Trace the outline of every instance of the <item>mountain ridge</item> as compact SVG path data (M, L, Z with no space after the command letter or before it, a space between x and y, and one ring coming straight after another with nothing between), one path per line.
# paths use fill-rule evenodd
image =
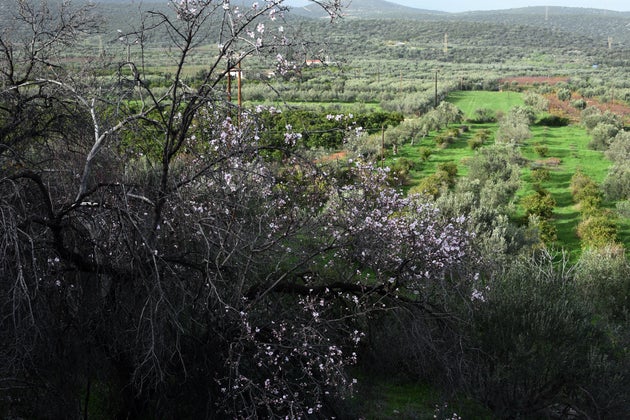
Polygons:
M401 5L385 0L363 0L351 2L343 15L348 18L406 18L411 19L432 16L438 16L455 18L462 16L469 16L493 14L503 15L508 14L571 14L576 15L589 14L605 15L630 18L630 12L624 12L604 9L577 7L549 6L532 6L506 9L488 10L477 10L462 12L448 12L430 9L424 9ZM291 8L292 12L302 16L315 18L327 16L326 14L314 4L301 6L294 6L309 2L302 0L294 0L287 3Z

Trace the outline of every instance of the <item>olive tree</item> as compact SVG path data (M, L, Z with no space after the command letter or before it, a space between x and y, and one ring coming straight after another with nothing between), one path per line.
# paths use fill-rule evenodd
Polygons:
M530 126L534 119L534 114L529 108L521 107L514 107L504 116L499 121L499 126L496 135L496 141L500 143L510 143L519 144L532 137Z

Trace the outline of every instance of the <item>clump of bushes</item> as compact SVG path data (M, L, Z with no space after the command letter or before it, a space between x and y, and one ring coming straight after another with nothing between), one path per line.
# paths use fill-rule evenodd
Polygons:
M390 168L390 171L388 177L390 184L399 185L403 185L407 183L409 178L410 171L414 168L415 164L412 160L403 157L396 160Z
M592 213L579 223L577 229L577 233L581 240L583 249L598 249L615 244L617 239L617 230L616 215L612 212L608 210L602 210Z
M571 102L571 106L577 109L582 110L586 108L587 106L587 104L585 100L583 99L578 99Z
M419 148L419 152L421 160L424 162L426 162L433 153L433 151L432 149L428 147L423 146Z
M593 302L597 313L615 322L626 322L630 320L630 263L625 255L624 247L617 245L608 245L597 249L588 249L583 252L576 268L576 281L581 286L584 297Z
M488 108L477 108L474 112L472 117L467 120L473 123L481 124L484 123L492 123L497 121L497 117L496 113L492 110Z
M413 187L410 192L413 193L418 193L430 196L434 198L438 197L442 191L453 187L455 184L458 171L457 165L453 162L446 162L438 165L438 167L435 173L422 179L417 186Z
M442 148L446 148L456 140L460 135L460 131L457 129L450 129L440 134L435 137L436 146L437 145Z
M571 99L572 95L572 91L566 88L562 88L558 90L557 94L557 98L562 101L566 101Z
M467 142L468 147L472 150L475 150L482 146L484 142L483 139L476 137L472 137L474 138L470 138Z
M467 367L470 371L465 381L470 393L493 409L495 418L550 418L553 410L577 408L584 413L594 413L606 406L611 409L617 398L626 399L617 410L622 410L628 399L610 385L627 383L627 368L622 366L623 354L615 358L605 352L612 347L611 341L601 324L594 323L592 309L583 299L570 274L554 265L552 254L524 260L511 266L506 273L487 283L482 301L478 301L473 311L470 341L465 359L470 363ZM598 399L595 407L591 398L592 394L598 394ZM605 389L611 390L611 395L599 394Z
M549 169L542 167L536 167L531 169L531 177L532 181L536 184L539 184L543 182L548 181L551 177Z
M553 215L553 211L556 205L556 202L548 191L542 188L541 188L533 193L524 197L521 201L527 216L534 215L546 219L550 219Z
M523 205L530 227L534 228L538 231L538 235L543 243L547 244L551 243L557 239L557 230L551 221L556 204L555 200L548 191L539 186L535 192L526 196L521 199L521 204Z
M569 125L570 119L566 117L553 114L555 115L547 115L538 120L537 124L541 126L556 127L563 127Z
M570 189L574 202L578 205L583 216L588 216L598 211L601 205L602 195L599 185L586 175L582 171L578 169L571 179Z
M570 187L574 202L578 204L582 217L582 221L578 224L577 233L581 240L583 249L597 249L616 244L618 231L616 214L610 210L601 208L602 198L602 193L598 184L580 170L577 170L571 180Z
M535 151L537 155L543 158L547 156L549 151L548 146L538 143L534 145L534 151Z
M468 146L471 150L475 150L482 146L490 137L491 134L489 130L485 129L477 131L473 137L467 141Z

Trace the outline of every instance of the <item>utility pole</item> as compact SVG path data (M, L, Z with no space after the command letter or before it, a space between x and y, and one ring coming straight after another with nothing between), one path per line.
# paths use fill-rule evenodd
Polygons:
M382 127L381 146L381 168L385 167L384 166L384 151L385 133L385 127L383 123Z
M242 68L241 61L239 61L237 65L237 101L239 109L239 111L242 106Z
M608 39L608 49L611 50L612 50L613 39L614 38L609 36Z
M437 109L438 103L438 70L435 70L435 85L434 94L435 92L434 99L434 107L436 107Z
M444 44L443 51L445 54L448 53L448 33L445 33L444 36Z
M228 59L227 68L227 102L231 102L232 97L231 96L231 90L232 92L231 85L231 74L232 66L231 61L232 60Z
M242 69L241 62L239 59L237 66L237 95L238 111L237 109L238 115L238 126L240 127L241 123L241 119L242 99Z

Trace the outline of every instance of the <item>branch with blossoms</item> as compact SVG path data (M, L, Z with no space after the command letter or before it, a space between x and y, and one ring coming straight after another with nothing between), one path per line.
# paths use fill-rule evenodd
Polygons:
M438 208L420 196L406 196L386 184L387 171L358 163L354 170L360 182L342 188L329 207L329 222L325 228L327 233L344 244L337 255L341 260L351 260L374 271L375 275L393 284L419 292L427 282L444 280L450 272L456 271L475 258L471 245L473 235L465 230L463 216L444 220Z
M273 300L266 301L274 310L271 315L253 310L239 313L240 336L234 336L228 360L228 377L217 379L224 396L221 405L229 407L228 411L246 417L258 416L300 418L320 412L326 400L334 395L338 397L349 395L356 381L348 376L347 366L357 363L356 347L364 336L360 331L349 326L347 321L335 316L335 306L325 299L305 296L298 299L289 307L273 305Z

